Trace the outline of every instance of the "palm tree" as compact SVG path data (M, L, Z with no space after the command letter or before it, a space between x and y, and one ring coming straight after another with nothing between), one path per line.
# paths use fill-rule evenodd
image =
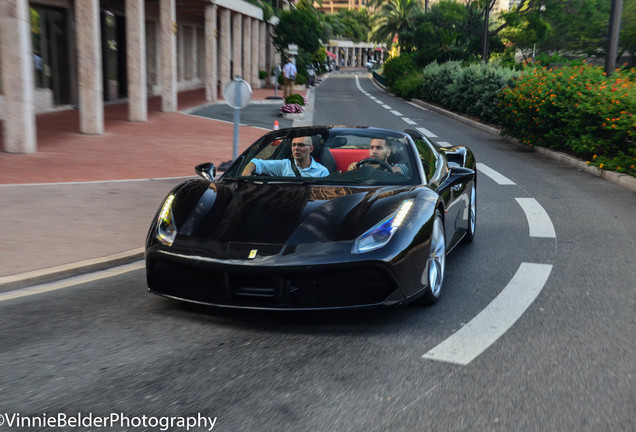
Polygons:
M407 46L404 44L405 38L413 29L412 24L416 16L423 12L423 5L422 0L377 0L369 3L377 7L376 12L373 17L373 25L371 34L371 38L378 42L388 42L390 44L394 36L398 35L398 46L403 49Z

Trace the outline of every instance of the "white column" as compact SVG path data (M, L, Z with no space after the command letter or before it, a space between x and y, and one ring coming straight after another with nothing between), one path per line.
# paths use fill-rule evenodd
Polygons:
M221 92L231 80L230 65L231 41L231 14L230 10L221 7L220 12L220 29L219 36L220 40L219 47L219 53L220 69L219 71L221 83Z
M160 23L161 45L161 66L160 68L162 100L162 112L173 112L177 111L177 71L176 36L178 28L176 18L175 0L160 0Z
M31 40L31 31L29 5L27 0L9 1L0 2L0 43L2 47L1 75L4 98L4 105L3 138L5 151L13 153L36 153L36 128L33 96L34 92L33 59Z
M242 77L248 84L252 85L251 79L252 57L251 59L252 33L251 18L248 16L243 16L242 25L242 71Z
M259 39L259 69L265 70L269 78L270 71L268 67L267 52L267 48L266 39L267 41L266 32L266 23L262 20L259 24L259 30L260 34Z
M76 36L77 44L78 64L79 98L80 132L88 134L104 134L102 64L100 27L99 10L100 12L99 0L75 1L75 11L77 23L77 32Z
M252 26L251 53L251 82L253 88L260 88L259 73L259 52L260 40L259 21L256 19L252 19L251 22Z
M232 80L238 75L243 76L242 69L242 15L239 13L233 13L232 18Z
M144 0L126 0L126 32L127 66L128 92L128 102L129 108L128 117L130 121L147 121L147 85L146 62L145 16L145 4Z
M217 8L216 4L206 4L205 9L205 74L206 96L207 101L215 102L218 98L217 81L217 22Z

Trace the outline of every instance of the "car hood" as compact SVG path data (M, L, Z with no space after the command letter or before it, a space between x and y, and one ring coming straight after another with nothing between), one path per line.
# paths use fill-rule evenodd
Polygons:
M402 201L408 198L413 186L367 187L349 187L319 186L308 184L257 183L241 181L225 181L216 183L192 184L180 190L175 199L173 210L178 233L178 242L185 247L194 248L203 244L224 243L282 246L322 242L334 242L352 240L397 210Z

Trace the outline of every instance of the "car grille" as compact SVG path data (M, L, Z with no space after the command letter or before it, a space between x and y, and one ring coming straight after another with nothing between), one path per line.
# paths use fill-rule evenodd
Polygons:
M382 270L370 267L347 270L327 271L323 269L294 271L285 273L261 269L240 271L223 271L155 258L150 263L148 274L148 286L155 292L183 299L212 304L249 307L306 308L321 308L344 307L381 304L397 288Z

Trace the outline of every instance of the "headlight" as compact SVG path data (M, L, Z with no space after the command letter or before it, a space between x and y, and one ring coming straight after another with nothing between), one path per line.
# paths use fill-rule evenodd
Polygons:
M413 204L413 200L407 200L402 203L397 211L390 216L380 222L360 236L355 242L351 253L357 254L368 252L382 247L388 243L404 220Z
M177 233L172 210L172 204L175 197L172 193L166 199L158 216L158 224L156 238L164 244L171 246L173 243Z

